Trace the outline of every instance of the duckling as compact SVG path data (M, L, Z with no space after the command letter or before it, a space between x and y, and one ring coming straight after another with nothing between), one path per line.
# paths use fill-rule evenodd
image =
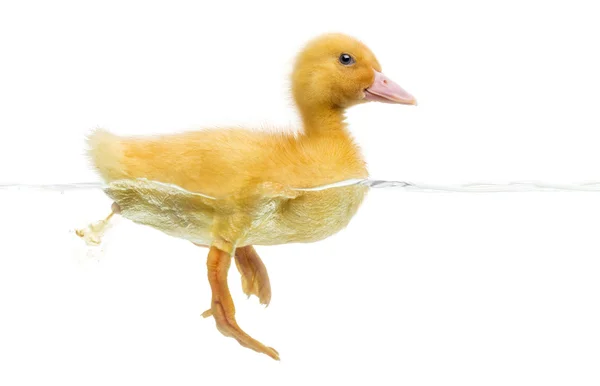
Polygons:
M208 249L207 267L212 296L210 308L203 313L203 317L213 317L220 332L237 340L241 345L279 360L278 352L246 334L236 322L234 304L226 281L232 256L241 275L244 293L258 297L262 304L269 305L271 289L266 268L253 246L318 241L336 233L346 226L359 208L367 192L367 187L357 185L321 190L306 189L345 180L368 178L366 164L345 123L345 109L371 101L416 105L415 98L382 73L381 65L368 47L355 38L342 34L327 34L310 40L297 56L291 77L291 91L302 120L302 132L291 134L225 128L194 131L158 136L121 137L99 128L88 136L90 157L98 173L109 186L105 192L114 200L113 211L137 223L148 225Z

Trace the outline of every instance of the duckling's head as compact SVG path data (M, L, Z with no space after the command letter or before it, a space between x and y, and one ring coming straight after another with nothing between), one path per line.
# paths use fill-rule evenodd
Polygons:
M381 72L381 66L373 53L364 44L352 37L341 34L328 34L319 37L309 42L297 57L292 75L292 93L297 104L301 110L328 109L346 108L361 103L372 101L415 105L417 100Z

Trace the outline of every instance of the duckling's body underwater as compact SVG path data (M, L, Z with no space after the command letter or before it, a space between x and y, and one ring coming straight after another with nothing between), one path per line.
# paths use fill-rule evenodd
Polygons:
M269 278L265 267L253 246L319 241L343 229L357 211L367 191L366 187L357 185L320 190L305 189L345 180L369 177L366 164L344 121L345 108L370 101L416 105L415 99L381 72L381 66L373 54L364 44L347 35L330 34L311 40L298 55L292 75L292 93L304 126L299 134L273 133L240 129L212 129L149 137L120 137L100 128L88 137L90 158L100 175L108 185L106 192L116 203L117 212L132 221L154 227L166 233L209 248L207 266L212 295L211 307L202 315L214 317L217 327L223 334L234 338L243 346L279 359L277 351L252 338L237 325L234 306L227 284L227 273L233 256L242 277L242 286L246 294L257 296L263 304L268 304L271 297Z

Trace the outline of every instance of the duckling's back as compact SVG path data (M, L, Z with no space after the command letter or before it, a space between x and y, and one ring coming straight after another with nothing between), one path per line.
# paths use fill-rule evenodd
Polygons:
M253 175L252 170L259 148L250 136L241 131L234 135L226 130L208 130L159 136L137 137L121 137L99 128L88 137L89 155L95 168L106 182L123 179L145 178L151 180L174 184L188 190L217 196L243 186Z
M95 168L106 182L122 179L144 178L177 185L185 189L214 196L222 196L242 190L253 184L264 182L275 182L294 187L313 187L351 178L361 178L366 176L366 168L358 150L351 141L347 143L339 138L318 140L302 139L290 134L264 132L241 129L200 130L159 136L137 137L121 137L102 129L97 129L88 137L89 155Z

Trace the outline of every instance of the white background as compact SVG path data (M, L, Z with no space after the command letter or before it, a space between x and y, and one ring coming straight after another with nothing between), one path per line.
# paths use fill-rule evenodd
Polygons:
M213 321L199 317L211 302L205 267L206 250L121 219L115 223L101 248L89 249L72 231L106 215L111 202L99 191L56 193L0 191L0 385L72 385L325 384L444 385L594 385L600 384L600 244L600 193L553 193L445 194L374 190L347 229L322 243L257 248L270 272L274 297L267 310L242 294L235 268L229 277L241 327L282 354L280 363L246 349L217 332ZM593 1L359 1L278 2L244 1L135 2L133 1L2 1L0 13L0 182L44 183L97 181L82 155L84 134L98 125L123 134L147 134L218 125L290 127L298 122L288 94L287 76L295 53L305 41L323 32L338 31L356 35L374 50L387 74L419 99L419 107L373 104L356 107L347 114L351 129L361 144L373 177L431 183L498 182L533 180L561 183L600 180L598 141L600 90L598 43L600 25Z

